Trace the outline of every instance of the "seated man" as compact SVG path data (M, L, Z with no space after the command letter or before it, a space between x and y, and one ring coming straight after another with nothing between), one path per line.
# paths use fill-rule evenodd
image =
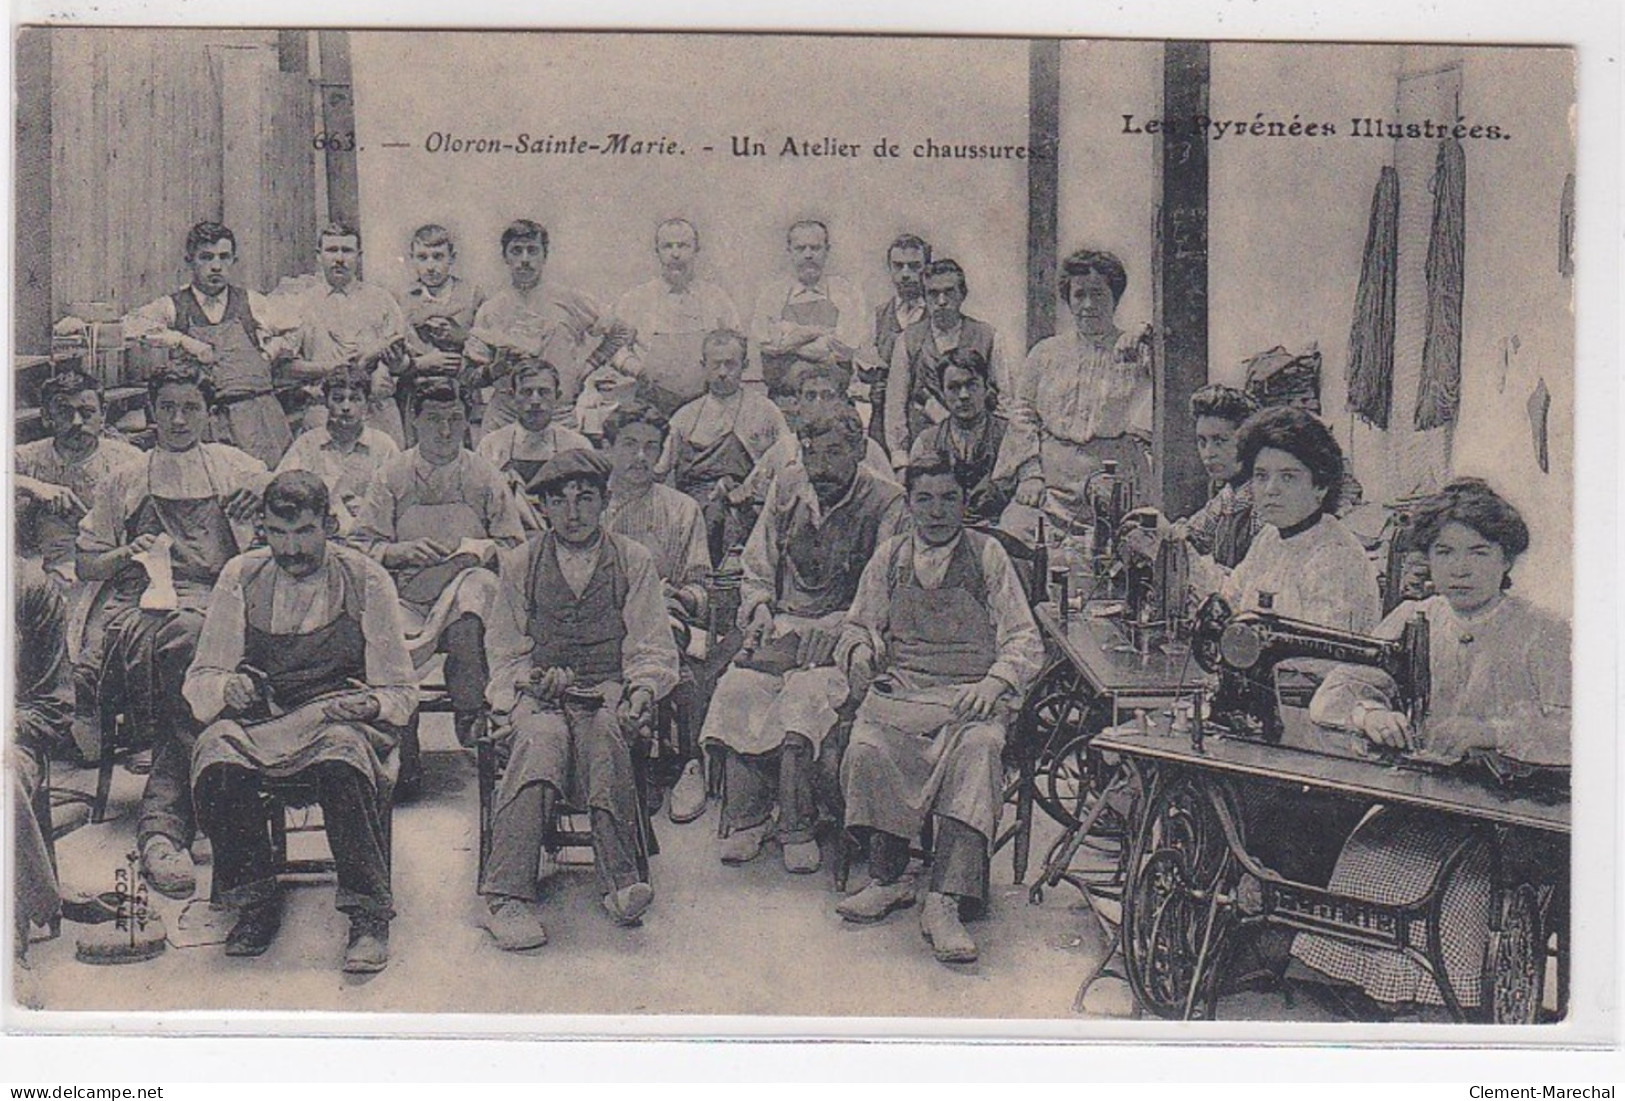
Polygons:
M832 364L802 363L792 369L793 388L782 397L780 403L786 421L792 430L784 433L762 454L746 479L729 494L729 501L737 507L752 509L751 516L763 505L775 480L806 487L806 473L801 461L801 444L793 429L801 418L827 414L834 410L853 407L845 388L847 381L845 372ZM865 449L863 466L883 480L895 481L892 464L882 446L871 438Z
M136 830L143 872L157 891L173 898L189 898L196 885L188 850L195 836L189 765L198 728L181 695L182 680L191 661L209 596L224 564L250 544L259 507L258 493L269 473L260 461L228 445L202 442L213 397L212 386L194 370L177 369L160 374L149 382L150 413L157 429L157 447L133 462L116 468L100 482L90 512L81 523L77 540L77 570L82 580L107 582L91 615L105 614L105 639L100 657L85 654L81 667L100 666L94 682L83 689L121 707L134 729L134 743L152 743L153 755Z
M846 695L830 658L861 573L878 545L896 530L901 516L901 490L860 467L866 436L857 412L847 409L804 420L798 428L813 494L776 490L746 543L740 621L746 632L744 647L719 682L702 731L702 742L722 748L727 784L722 816L731 832L720 851L723 863L738 864L755 859L773 826L772 811L778 805L777 833L786 870L807 874L819 868L813 768L824 739L838 721L835 706Z
M341 534L348 535L374 474L386 462L400 453L400 448L389 435L364 423L370 401L371 375L354 364L337 368L323 379L322 388L327 414L326 424L309 430L298 436L278 466L277 473L300 470L317 474L326 483L339 519Z
M962 911L981 910L986 904L989 862L1003 797L1001 757L1009 721L1044 659L1043 643L1012 565L997 539L963 530L964 491L947 459L923 456L908 469L908 506L914 529L883 544L865 569L836 654L837 666L845 670L853 698L862 699L841 771L847 827L871 830L869 884L836 906L847 921L869 924L915 902L914 886L905 879L911 840L919 836L928 814L935 817L935 850L921 920L922 932L943 963L976 960L977 948L961 924Z
M415 279L399 300L406 323L405 341L409 361L397 384L397 400L408 447L415 443L410 424L410 400L419 377L454 377L461 371L465 346L476 315L484 300L484 290L453 273L457 258L455 243L448 229L433 223L417 227L408 246Z
M497 549L518 546L524 538L517 505L502 473L461 445L467 430L467 412L460 384L448 379L424 379L416 387L411 408L418 444L384 464L375 476L360 510L354 542L389 570L398 587L408 647L419 670L437 653L446 653L444 674L459 741L468 746L476 737L488 677L483 620L496 589L496 576L488 567ZM402 760L402 784L409 787L415 779L415 760Z
M605 431L612 468L610 498L604 521L606 530L639 542L652 553L670 615L678 623L697 624L706 617L707 585L711 570L703 517L693 499L654 480L670 425L657 407L639 402L623 403L606 422ZM697 757L687 761L674 789L668 811L673 822L686 823L703 815L707 800L706 783ZM689 731L697 730L709 690L698 683L691 663L684 662L681 681L673 694L680 726Z
M509 477L527 530L540 530L539 498L533 483L537 473L546 462L559 452L574 449L591 449L592 445L584 436L554 419L561 394L558 370L546 361L535 357L523 357L516 361L510 373L510 379L518 405L518 421L487 432L479 441L475 452Z
M487 926L500 948L516 952L546 944L546 931L532 909L545 834L561 800L588 811L604 909L620 924L636 924L652 902L654 892L639 872L639 815L629 732L652 721L655 704L678 680L678 658L650 554L635 541L602 531L601 522L610 473L608 461L592 451L571 449L550 460L538 474L550 531L501 556L501 585L491 612L490 652L493 670L488 696L494 715L495 737L509 742L509 759L496 794L490 853L480 890L490 909Z
M86 619L97 585L77 580L75 542L79 525L94 500L97 486L114 467L143 458L140 450L107 432L105 397L100 383L79 369L70 369L46 381L40 396L42 419L52 436L16 447L15 478L18 555L40 563L48 576L62 586L68 604L67 643L69 660L77 664L90 661L72 677L78 693L73 724L74 741L81 756L93 760L101 744L95 690L104 618Z
M993 479L993 471L1008 423L994 411L988 361L978 352L968 348L957 348L942 357L941 380L949 417L940 423L924 429L914 440L913 454L946 458L966 495L966 523L979 526L996 524L1013 497L1014 483L1008 479Z
M1205 505L1190 516L1171 525L1156 508L1136 509L1125 524L1124 539L1142 544L1139 549L1148 557L1155 556L1155 541L1170 538L1183 540L1194 552L1212 559L1222 569L1234 569L1244 558L1263 520L1254 512L1252 482L1245 475L1238 448L1240 427L1258 408L1245 392L1217 384L1198 389L1190 398L1190 410L1195 423L1197 451L1214 491ZM1148 534L1137 522L1142 513L1152 513L1156 519L1155 535Z
M758 460L788 429L782 413L772 402L755 391L742 388L741 379L746 366L747 348L744 335L730 330L716 330L706 335L701 346L708 392L674 414L661 469L670 474L674 486L694 499L705 513L712 563L719 563L741 533L730 529L727 497L748 477Z
M386 819L398 763L399 732L416 706L416 681L403 636L395 587L385 569L359 552L328 540L338 531L325 482L308 471L276 475L264 492L262 524L269 549L254 549L227 562L208 608L194 661L182 685L187 702L204 728L193 755L192 774L199 819L213 841L214 885L221 902L241 908L224 950L228 956L259 956L268 949L281 924L282 901L260 793L261 778L308 780L316 789L337 872L337 908L350 916L350 931L343 969L356 974L380 971L387 965L389 922L393 915Z

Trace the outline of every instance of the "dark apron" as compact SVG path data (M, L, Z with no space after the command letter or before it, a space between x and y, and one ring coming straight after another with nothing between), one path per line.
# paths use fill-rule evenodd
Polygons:
M779 319L801 325L818 327L833 333L840 315L839 310L829 298L811 302L786 303ZM772 355L764 353L762 357L763 376L770 398L782 395L792 389L791 373L801 359L796 355Z
M211 345L216 352L211 370L217 392L216 403L224 412L213 426L215 440L235 446L274 468L293 441L286 415L274 394L269 364L246 332L241 321L227 315L219 324L191 325L187 335Z
M723 477L732 477L737 484L747 478L755 464L746 446L731 428L705 448L698 448L685 438L678 437L674 465L674 481L677 488L699 503L706 524L708 545L713 565L719 564L731 546L749 532L745 517L731 519L734 514L726 502L714 496L714 488Z

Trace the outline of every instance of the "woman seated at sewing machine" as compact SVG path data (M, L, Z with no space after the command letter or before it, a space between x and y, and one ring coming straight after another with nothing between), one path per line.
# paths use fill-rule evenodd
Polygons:
M1448 765L1478 752L1529 765L1567 766L1570 760L1571 693L1570 630L1565 622L1508 593L1511 568L1529 544L1529 532L1518 511L1479 479L1459 479L1424 504L1413 518L1416 545L1425 548L1437 596L1400 605L1377 627L1376 636L1393 639L1419 610L1430 624L1431 693L1427 714L1419 725L1395 708L1395 685L1385 672L1364 666L1336 666L1313 698L1309 715L1316 724L1361 735L1375 746ZM1438 873L1445 855L1464 838L1465 825L1440 815L1380 807L1364 819L1341 850L1330 884L1331 890L1378 903L1404 904L1422 895ZM1445 1004L1437 986L1416 961L1395 951L1336 943L1314 934L1299 934L1292 955L1320 975L1361 989L1381 1006ZM1453 988L1465 1009L1481 1004L1480 973L1490 926L1490 852L1480 845L1444 887L1443 953Z
M1281 407L1264 410L1248 418L1239 429L1238 453L1243 474L1251 487L1254 511L1265 526L1254 536L1246 556L1228 573L1209 556L1193 556L1191 567L1192 587L1201 595L1217 590L1234 612L1272 610L1281 616L1331 628L1369 635L1380 618L1379 591L1374 570L1360 542L1335 516L1345 469L1341 449L1327 427L1301 408Z

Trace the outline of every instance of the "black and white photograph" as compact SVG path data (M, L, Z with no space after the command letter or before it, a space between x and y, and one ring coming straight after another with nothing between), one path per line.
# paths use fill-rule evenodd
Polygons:
M1539 1045L1573 1024L1575 898L1613 878L1615 858L1578 868L1571 855L1571 760L1614 732L1574 724L1576 443L1577 51L1561 45L893 35L55 26L16 28L11 415L13 675L6 761L8 1028L88 1029L107 1015L321 1013L496 1018L546 1033L551 1017L612 1016L698 1028L715 1018L1028 1023L1071 1038L1157 1027L1315 1025L1320 1041L1456 1025Z

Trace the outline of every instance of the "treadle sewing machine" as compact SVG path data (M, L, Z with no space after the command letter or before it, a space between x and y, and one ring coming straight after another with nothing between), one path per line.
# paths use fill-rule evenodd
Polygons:
M1118 756L1123 768L1113 786L1132 802L1118 937L1130 985L1140 1006L1161 1017L1212 1017L1237 938L1268 925L1407 956L1432 978L1453 1017L1520 1024L1562 1018L1567 1002L1568 797L1563 785L1488 784L1489 773L1411 767L1413 762L1372 756L1357 735L1317 741L1298 713L1308 693L1284 691L1275 682L1314 672L1292 668L1306 658L1380 668L1392 677L1413 724L1426 716L1430 678L1426 621L1413 621L1399 641L1378 640L1304 624L1265 610L1237 615L1210 601L1198 614L1192 644L1196 660L1219 680L1207 714L1182 728L1161 714L1095 736L1093 751ZM1262 861L1247 836L1248 801L1308 791L1359 807L1374 804L1430 812L1458 825L1430 883L1400 904L1379 904L1288 877ZM1490 935L1476 991L1457 987L1463 976L1446 968L1444 903L1454 875L1469 866L1488 867L1493 892L1487 914L1457 914L1458 920L1487 922ZM1555 999L1545 1007L1547 957L1557 959Z

